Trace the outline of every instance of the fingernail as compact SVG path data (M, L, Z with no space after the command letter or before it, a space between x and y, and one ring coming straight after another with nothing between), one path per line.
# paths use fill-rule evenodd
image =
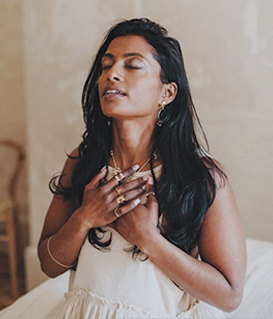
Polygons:
M101 169L100 171L102 172L102 171L106 169L106 168L105 164Z
M154 185L154 181L152 177L149 177L149 183L148 181L149 185Z
M134 203L134 206L136 206L140 203L140 199L138 198L136 199L135 199L133 203Z
M149 176L144 176L143 179L145 181L147 181L149 178Z
M137 164L132 167L134 169L132 170L136 170L139 169L139 165Z

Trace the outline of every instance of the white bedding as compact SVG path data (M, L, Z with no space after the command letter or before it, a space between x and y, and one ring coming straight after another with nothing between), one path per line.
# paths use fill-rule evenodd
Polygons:
M273 243L251 239L247 239L248 258L247 271L245 290L243 301L239 308L235 311L231 313L227 313L227 318L246 318L250 319L259 318L273 318ZM69 271L56 278L48 280L43 283L17 300L14 304L0 312L0 319L29 319L30 310L31 308L31 317L39 319L42 318L43 309L57 307L63 298L64 293L68 290Z
M250 319L254 318L269 319L273 318L273 243L251 239L247 239L248 260L247 265L247 273L244 294L243 300L240 306L234 312L227 314L227 318L243 318Z

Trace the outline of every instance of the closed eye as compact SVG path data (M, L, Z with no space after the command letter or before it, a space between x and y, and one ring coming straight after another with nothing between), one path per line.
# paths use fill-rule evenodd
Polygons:
M101 69L104 70L112 68L111 67L111 65L105 65L107 66L102 66Z
M133 69L140 69L142 68L138 66L128 65L127 64L126 68ZM111 65L104 65L106 66L102 66L101 69L104 70L109 69L113 66Z
M130 65L125 66L130 69L141 69L141 67L134 66Z

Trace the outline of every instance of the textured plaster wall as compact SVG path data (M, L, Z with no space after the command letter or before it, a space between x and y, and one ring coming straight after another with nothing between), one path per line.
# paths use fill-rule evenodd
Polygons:
M25 149L27 144L26 127L26 110L24 80L24 61L23 42L21 1L17 0L10 1L0 0L0 139L7 139L15 141ZM17 200L17 216L19 232L17 234L21 257L23 248L26 245L28 238L26 230L27 226L27 210L28 202L27 197L28 192L26 162L25 162L19 177L16 194ZM0 152L0 164L2 169L0 176L1 182L5 181L8 176L5 172L9 172L12 167L7 165L13 163L4 151ZM2 250L6 250L6 246L2 245L0 248ZM1 187L0 194L4 191Z
M42 1L28 0L23 2L26 62L26 71L29 150L31 172L29 176L30 190L30 240L32 244L36 245L41 232L43 222L51 197L48 187L48 183L53 174L60 171L66 158L65 152L69 152L79 144L81 135L84 130L80 103L82 87L97 49L108 27L119 17L134 17L134 2L125 0L121 1Z
M162 7L158 5L158 1L150 0L143 3L143 9L146 15L166 26L181 42L183 49L194 101L210 142L212 154L224 164L234 189L244 223L247 236L263 239L273 240L272 226L273 222L273 193L272 189L273 171L272 159L273 153L273 129L272 125L273 115L272 103L273 99L273 69L272 16L273 4L271 0L259 1L247 1L225 0L215 1L211 0L185 1L172 0Z
M51 199L47 184L54 173L60 171L66 158L65 152L69 152L80 142L83 126L80 102L82 87L92 60L105 33L111 25L122 18L131 18L137 16L146 16L162 24L181 42L193 96L196 107L210 142L212 154L223 163L233 186L242 216L247 236L273 241L272 227L273 221L272 206L272 178L273 130L272 125L273 113L271 105L273 97L272 83L273 85L272 18L273 4L271 0L256 1L240 0L171 0L167 1L159 0L54 0L16 0L10 1L0 0L1 82L1 106L0 131L17 138L24 143L28 142L28 173L30 244L36 248L46 212ZM10 122L14 123L15 131L11 129Z
M28 129L31 173L30 178L31 243L37 243L43 220L51 196L47 189L47 183L53 173L60 170L65 159L65 151L69 152L79 141L83 129L80 105L81 89L91 61L106 30L121 17L146 16L163 24L181 42L196 107L209 139L213 155L219 159L226 168L236 194L247 235L263 239L273 240L271 228L273 222L272 205L272 170L271 157L273 153L272 137L273 131L270 121L273 117L271 103L273 96L272 86L273 76L272 28L271 15L273 5L271 1L219 1L207 0L192 1L172 0L168 2L155 0L143 1L74 1L40 1L28 0L23 2L26 59Z

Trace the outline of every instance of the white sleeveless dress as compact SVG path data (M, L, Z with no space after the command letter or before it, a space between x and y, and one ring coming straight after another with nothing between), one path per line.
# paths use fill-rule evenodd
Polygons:
M179 288L167 277L148 259L144 261L145 256L139 256L133 260L132 253L125 251L133 245L125 240L120 234L110 227L104 227L107 231L105 235L106 237L112 234L112 240L109 251L102 251L95 248L91 245L87 238L82 248L79 257L76 272L71 271L71 282L70 289L65 295L65 300L51 319L70 319L143 318L226 318L222 311L208 304L198 300ZM108 180L112 177L114 172L113 168L109 167ZM160 166L154 169L156 176L160 175ZM139 172L136 177L144 176L148 172ZM143 196L142 203L147 199Z

